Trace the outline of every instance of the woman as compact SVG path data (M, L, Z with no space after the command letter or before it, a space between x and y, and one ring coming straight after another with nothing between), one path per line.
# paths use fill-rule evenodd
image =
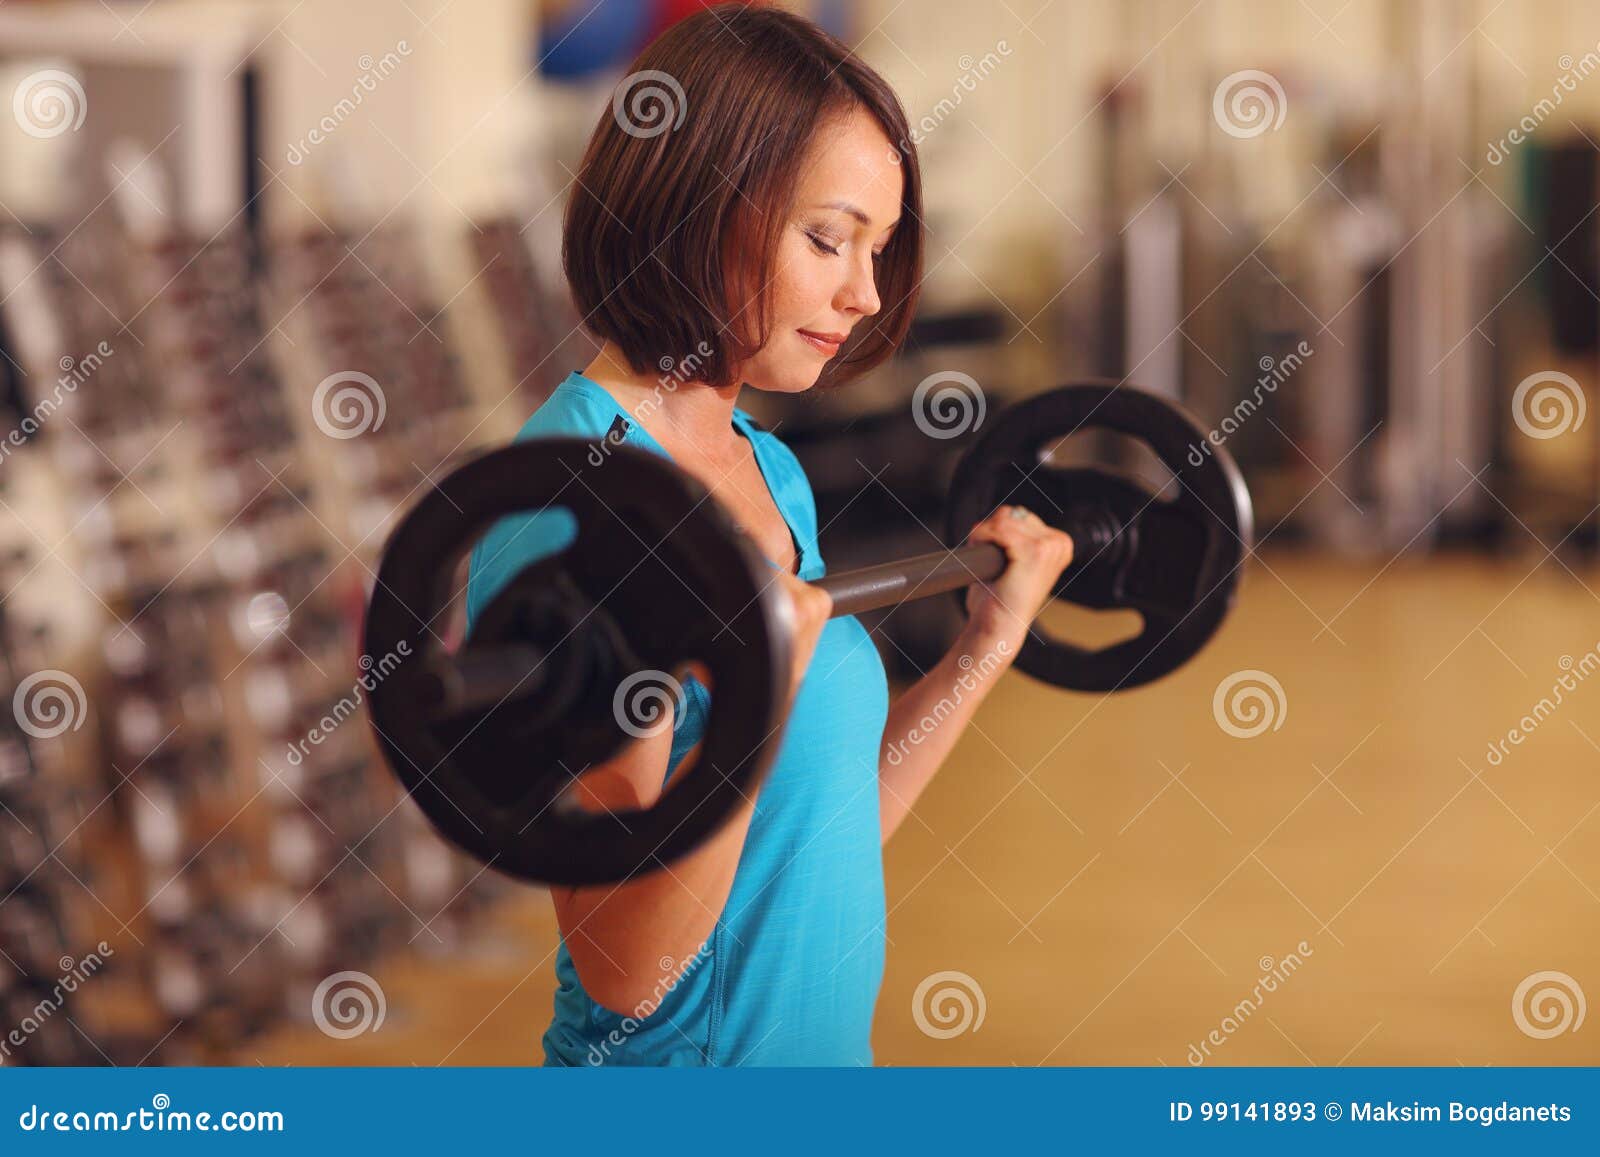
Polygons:
M1000 581L968 590L969 622L951 653L891 705L879 652L854 616L829 620L830 597L807 584L824 573L812 489L792 452L735 405L741 386L789 394L841 382L886 359L906 334L921 274L921 181L902 108L886 84L834 39L803 19L775 9L722 6L686 18L644 49L592 137L573 186L565 221L564 268L587 327L604 344L590 366L563 381L517 436L610 439L663 455L705 484L771 563L795 622L792 691L778 754L766 780L715 837L668 868L617 886L552 890L559 930L555 1016L543 1039L547 1065L871 1064L870 1027L884 963L885 923L882 848L941 763L1071 557L1071 540L1020 508L1002 507L969 537L999 543L1011 561ZM581 778L588 801L605 808L649 807L703 735L710 689L689 678L671 724ZM468 621L518 569L561 545L553 511L502 519L473 550L468 593ZM941 700L957 704L935 731L904 741ZM990 676L968 688L974 663Z

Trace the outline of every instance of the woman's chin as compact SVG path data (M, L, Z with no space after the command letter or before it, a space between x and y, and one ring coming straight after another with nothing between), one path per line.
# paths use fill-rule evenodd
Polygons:
M745 384L764 392L785 393L800 393L805 392L815 386L821 374L821 366L814 370L797 372L792 369L780 374L771 374L754 371L749 372L742 378Z

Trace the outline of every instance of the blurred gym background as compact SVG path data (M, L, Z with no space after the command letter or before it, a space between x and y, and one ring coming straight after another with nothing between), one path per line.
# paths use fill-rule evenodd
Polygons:
M832 29L894 83L914 124L927 182L928 278L910 347L869 379L825 397L742 402L800 453L817 494L831 569L934 547L950 466L987 409L1078 377L1110 377L1179 398L1237 458L1254 492L1259 537L1236 612L1206 653L1160 684L1102 701L1006 677L888 854L890 948L874 1043L885 1064L1600 1063L1583 991L1600 992L1600 689L1585 684L1599 646L1600 10L1579 0L816 0L790 5ZM0 1061L6 1064L535 1064L550 1007L555 929L545 897L450 852L399 794L371 745L355 658L363 604L386 532L433 477L512 434L553 385L591 354L558 272L560 210L587 136L637 48L695 4L652 0L8 0L0 4L0 194L0 640L9 702L0 729ZM894 679L940 655L955 625L942 598L871 620ZM931 379L942 404L912 403Z

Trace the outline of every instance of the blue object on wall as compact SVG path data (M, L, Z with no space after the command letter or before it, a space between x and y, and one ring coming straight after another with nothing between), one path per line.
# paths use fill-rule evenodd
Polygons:
M642 48L647 29L651 26L654 5L648 0L577 0L565 8L558 19L541 27L541 41L537 51L536 67L547 77L577 80L625 64Z

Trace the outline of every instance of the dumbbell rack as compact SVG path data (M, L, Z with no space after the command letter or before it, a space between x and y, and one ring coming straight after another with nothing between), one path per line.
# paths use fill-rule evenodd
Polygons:
M30 417L51 403L46 430L34 430L8 414L7 430L29 435L20 447L10 440L0 480L0 528L4 616L0 620L0 685L11 708L0 717L0 953L0 992L8 1028L16 1025L26 1038L0 1056L6 1064L134 1063L149 1055L161 1034L143 996L133 936L123 915L135 907L123 893L129 867L115 840L115 809L101 748L108 716L95 661L95 601L126 580L132 555L125 493L108 485L98 501L81 501L91 488L132 468L134 485L160 493L160 473L149 466L145 423L149 395L115 356L88 369L120 411L93 403L78 378L86 372L77 355L98 349L116 323L66 269L67 253L85 253L81 277L92 277L98 252L90 236L75 244L44 234L0 233L0 281L10 358L20 388L12 403ZM16 694L27 679L59 693L53 707L68 714L46 718L43 698L30 709ZM173 544L170 534L143 536L144 562ZM80 989L79 963L92 959L94 972ZM73 988L69 1006L56 1004L63 981Z
M507 438L521 420L520 407L492 405L471 389L456 351L456 319L437 305L428 273L413 238L400 229L383 228L360 236L319 227L282 240L273 248L272 309L285 340L278 353L289 371L301 444L308 446L316 515L355 577L351 607L357 618L365 606L389 529L436 477L493 442ZM409 799L400 799L383 826L402 833L408 895L425 929L413 928L412 942L423 950L457 942L461 924L500 882L439 842ZM377 393L356 382L370 404L354 424L342 423L315 399L318 383L353 371L376 382ZM443 638L459 632L459 623L441 621L435 628Z
M334 557L311 508L312 495L301 464L305 456L260 323L254 255L242 234L210 238L166 237L134 246L129 275L149 304L152 356L161 365L179 367L171 380L184 383L183 412L197 416L195 486L208 497L209 560L220 582L205 619L213 665L205 684L222 688L227 733L235 749L232 799L210 817L213 843L237 852L236 887L218 888L199 922L202 938L186 963L191 973L216 979L219 964L232 979L256 973L259 982L191 984L205 994L219 1048L269 1021L276 1005L308 1010L310 989L328 972L363 964L396 940L404 916L387 892L400 883L393 833L373 830L388 804L382 783L367 778L358 725L290 765L286 754L317 718L348 693L353 677L352 625L340 601L346 576L329 573ZM330 793L344 802L338 817L321 813ZM189 928L184 946L193 950L197 928ZM237 405L241 385L255 400Z
M481 221L466 236L472 259L481 273L482 297L494 316L500 342L507 354L506 375L523 403L522 409L530 411L543 401L570 370L585 367L599 347L581 327L569 295L545 293L534 257L517 220L507 217Z
M249 1036L290 1012L307 1020L313 986L332 971L368 966L388 949L454 944L499 882L441 845L378 767L364 714L305 741L340 702L359 701L356 632L367 594L362 563L382 546L385 513L425 479L414 466L470 452L476 413L447 341L395 341L396 326L438 316L401 238L370 249L353 294L315 299L325 326L306 347L330 355L355 352L389 384L390 419L378 438L336 443L307 418L314 378L286 377L261 304L262 260L237 233L203 240L169 232L125 232L94 219L66 240L43 230L0 234L0 330L16 335L22 411L35 407L66 362L107 342L111 347L0 470L0 572L8 576L6 608L40 608L41 622L9 619L1 649L26 671L58 666L81 674L89 709L81 732L41 744L0 734L0 833L0 885L33 874L0 909L0 1000L19 1000L55 982L58 952L12 951L12 945L111 944L115 963L70 999L76 1032L43 1029L7 1063L179 1063L238 1059ZM58 774L36 773L41 746ZM295 245L274 255L292 268Z
M99 1064L94 1040L82 1030L76 1031L65 1016L39 1017L38 1010L54 1001L54 988L63 970L75 969L79 957L94 934L82 905L75 904L73 875L84 875L80 845L71 829L75 802L48 759L11 712L0 714L0 897L0 1020L25 1032L20 1044L6 1039L0 1064ZM9 703L18 689L19 676L11 660L10 646L0 646L0 688ZM14 623L0 611L0 634L9 644ZM22 574L13 565L6 568L8 584ZM37 1026L28 1033L30 1017Z

